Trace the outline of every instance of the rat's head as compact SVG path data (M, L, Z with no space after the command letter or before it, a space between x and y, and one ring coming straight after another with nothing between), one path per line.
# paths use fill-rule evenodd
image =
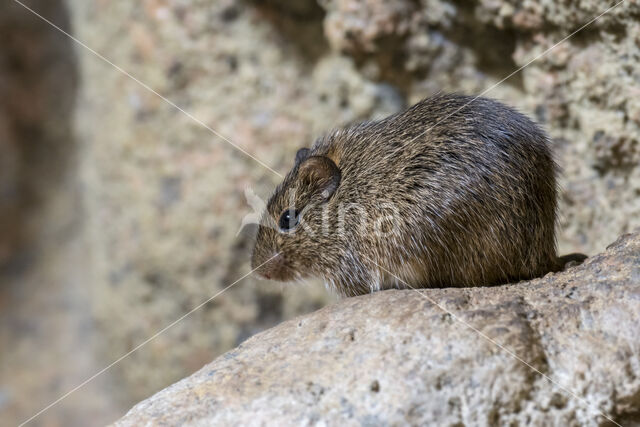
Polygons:
M296 155L295 165L275 191L268 202L266 210L263 214L258 230L252 257L252 266L260 276L273 280L286 281L307 277L318 272L319 259L331 244L331 239L336 237L333 233L327 233L323 228L327 220L327 205L339 186L341 179L340 170L330 158L322 155L310 155L310 149L302 148Z

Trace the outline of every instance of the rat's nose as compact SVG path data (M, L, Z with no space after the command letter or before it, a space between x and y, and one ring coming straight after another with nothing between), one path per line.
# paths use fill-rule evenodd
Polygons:
M283 255L280 253L273 253L268 257L266 257L266 261L263 261L263 264L258 267L256 271L259 275L267 279L282 280L283 274L283 270L285 267L285 263Z

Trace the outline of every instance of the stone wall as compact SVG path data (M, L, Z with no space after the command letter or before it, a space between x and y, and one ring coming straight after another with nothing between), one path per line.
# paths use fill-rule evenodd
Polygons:
M0 418L2 424L17 426L104 366L106 358L97 356L93 350L100 337L94 327L86 268L89 260L83 225L84 214L81 202L81 182L78 175L78 146L83 143L74 137L73 124L79 72L72 41L14 1L0 2ZM98 424L113 420L123 407L114 403L113 393L106 374L79 393L69 396L38 419L34 425L54 425L83 426L90 422ZM70 17L63 1L35 0L25 3L67 32L71 27Z
M44 225L50 204L62 204L60 198L68 202L66 183L72 178L75 156L75 142L72 131L72 118L77 85L77 72L74 53L69 39L60 34L54 34L47 24L30 15L21 7L11 2L3 2L0 6L0 92L2 99L0 106L0 274L17 274L29 268L36 259L45 240L78 217L65 211ZM51 2L39 9L57 23L68 30L69 18L61 2Z
M83 87L77 120L84 151L83 157L95 274L94 308L104 330L105 352L115 358L247 272L251 230L236 235L242 216L251 211L243 196L248 185L265 198L280 178L203 127L203 122L282 174L292 165L295 149L311 143L322 131L353 121L384 116L439 90L481 93L610 6L602 1L567 4L525 2L383 1L262 2L212 1L153 1L111 4L70 0L78 38L195 117L196 122L108 64L84 50L81 56ZM551 133L559 162L564 169L559 238L561 252L577 251L596 252L616 236L640 224L637 96L639 81L637 5L622 5L486 94L506 101L536 118ZM133 398L140 398L202 365L214 355L233 346L255 332L293 315L319 307L329 299L317 283L308 287L275 285L248 278L117 366Z
M633 0L627 1L503 83L503 79L614 4L599 0L575 2L490 0L470 2L454 0L324 0L320 1L148 0L139 2L67 0L74 35L104 59L76 44L81 85L76 105L72 105L75 78L57 79L46 83L52 92L25 109L21 86L29 85L27 68L42 63L25 60L26 73L4 65L3 73L14 73L15 86L1 76L0 86L12 95L0 115L0 137L11 144L0 144L0 262L15 258L22 241L41 234L39 226L11 226L22 221L22 201L5 195L17 194L37 202L43 188L57 202L34 210L65 219L63 231L76 230L72 225L82 219L80 255L69 258L55 271L86 269L86 286L58 290L68 296L80 288L87 296L74 306L90 312L97 325L90 349L103 367L248 272L252 230L238 231L242 218L252 211L245 198L247 186L264 199L292 164L296 148L310 145L321 132L351 122L385 116L439 90L478 94L491 87L487 96L501 99L540 121L552 137L558 161L564 169L558 237L560 252L598 253L620 234L640 226L640 114L639 7ZM251 335L295 315L315 310L332 299L319 284L281 285L247 278L113 368L123 402L138 400L193 371ZM16 128L30 141L46 141L50 131L56 134L56 144L38 143L31 149L16 142ZM210 127L272 168L268 170L202 126ZM0 31L28 30L27 21L7 21L2 13ZM69 181L59 178L64 171L75 171L75 157L79 158L80 174ZM39 8L40 13L54 21L60 8ZM70 137L70 109L75 109L75 138ZM73 185L83 197L64 196ZM57 239L48 249L55 254Z

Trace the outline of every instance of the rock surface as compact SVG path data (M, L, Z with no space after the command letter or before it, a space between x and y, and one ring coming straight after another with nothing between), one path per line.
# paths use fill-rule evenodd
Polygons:
M604 415L625 426L640 421L640 232L619 238L606 252L588 259L583 265L536 280L492 288L388 291L341 301L309 315L293 319L253 337L192 375L135 406L117 425L306 425L320 423L335 425L605 425Z

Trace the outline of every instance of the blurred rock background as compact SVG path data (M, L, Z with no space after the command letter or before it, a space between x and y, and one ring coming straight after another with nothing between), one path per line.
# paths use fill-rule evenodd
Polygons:
M0 420L22 421L249 271L251 228L237 234L243 215L252 212L244 197L247 186L265 199L280 178L206 129L204 123L282 174L290 168L296 148L310 145L321 132L350 122L385 116L440 90L479 94L530 61L615 3L598 0L561 3L551 1L331 0L147 0L136 2L96 0L33 0L24 3L118 66L120 71L62 34L12 0L1 0L0 11ZM628 0L486 94L526 111L548 130L563 170L559 251L597 253L618 236L640 225L640 6L637 0ZM42 425L102 424L117 419L128 406L190 373L253 334L300 313L311 312L331 300L320 284L280 285L248 277L34 421ZM198 123L157 96L164 96L202 123ZM154 94L121 71L125 71L158 93Z

